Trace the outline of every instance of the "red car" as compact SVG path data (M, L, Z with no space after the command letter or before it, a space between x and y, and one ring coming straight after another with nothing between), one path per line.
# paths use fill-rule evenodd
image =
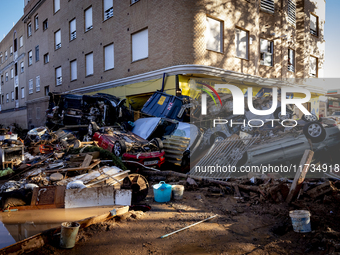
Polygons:
M134 161L146 166L151 167L159 167L163 164L165 160L164 155L163 144L160 138L156 138L150 141L150 142L142 138L131 132L126 130L119 126L115 126L111 127L104 127L94 134L93 140L97 141L100 147L113 153L118 157L122 157L123 160Z

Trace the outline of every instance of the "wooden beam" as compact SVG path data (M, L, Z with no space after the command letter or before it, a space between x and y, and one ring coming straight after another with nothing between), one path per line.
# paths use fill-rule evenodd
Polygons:
M293 197L297 196L307 173L312 159L314 154L314 152L310 150L305 150L305 151L299 165L294 179L288 195L286 199L286 202L289 203L292 201Z

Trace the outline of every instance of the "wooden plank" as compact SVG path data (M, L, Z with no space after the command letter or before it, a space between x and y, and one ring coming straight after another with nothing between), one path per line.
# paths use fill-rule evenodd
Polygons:
M82 168L90 166L90 164L92 160L93 157L91 155L87 154L85 157L85 158L81 166Z
M64 172L72 171L85 170L89 170L100 164L100 160L98 160L96 161L89 166L87 167L70 168L59 169L53 170L44 171L43 173L47 173Z
M1 249L0 250L0 255L5 255L9 254L13 255L17 255L26 253L31 252L42 247L47 243L52 240L52 236L60 232L61 226L57 228L49 229L31 237L25 239L16 243ZM129 206L114 206L113 209L115 209L116 213L117 214L113 215L109 212L104 214L87 218L77 221L81 226L79 227L84 228L96 223L108 220L115 216L122 215L129 211Z
M286 202L289 203L292 201L293 197L297 196L307 173L308 172L309 166L314 154L314 152L310 150L305 150L305 151L301 160L297 171L291 187L288 195L286 199Z

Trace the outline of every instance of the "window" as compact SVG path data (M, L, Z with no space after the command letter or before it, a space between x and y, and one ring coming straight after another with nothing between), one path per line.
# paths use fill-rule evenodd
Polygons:
M77 79L77 60L74 60L70 62L70 66L71 80L72 81Z
M7 51L5 51L5 60L9 59L8 58Z
M13 53L13 48L14 47L10 46L10 54L12 57Z
M316 57L310 56L310 69L309 67L310 71L309 72L311 77L317 77L318 73L318 59Z
M61 32L59 29L56 33L55 31L55 48L56 50L60 48L61 46Z
M22 99L25 98L25 89L23 86L21 89L21 97Z
M28 56L28 65L32 65L33 61L33 58L32 51L29 51Z
M40 92L40 76L36 76L36 92Z
M288 49L288 71L295 72L295 51L291 49Z
M62 69L63 68L59 67L55 69L57 70L55 72L56 78L56 85L58 86L62 84Z
M54 13L55 13L60 10L60 0L54 0Z
M24 62L22 62L21 61L20 66L21 73L24 73Z
M295 0L288 0L288 19L289 23L290 23L295 26L296 22L296 11Z
M44 89L45 96L48 96L49 92L49 86L45 86Z
M10 71L11 77L12 80L14 77L14 70L13 67Z
M70 23L70 41L74 40L76 37L76 19L73 19Z
M92 29L93 24L92 23L92 7L89 7L89 8L85 10L85 32L86 32Z
M29 38L32 34L32 30L31 23L32 22L28 23L27 28L27 32Z
M39 26L38 21L38 15L36 15L34 19L35 23L35 30L38 30Z
M248 32L240 29L236 28L235 40L236 52L236 57L242 58L244 59L248 59L248 41L249 39Z
M15 63L14 66L14 75L17 76L18 74L18 63Z
M3 56L1 52L0 55L0 63L3 63Z
M5 75L5 80L7 83L8 79L8 72L6 72Z
M14 91L12 91L11 94L11 99L13 102L15 98L14 95Z
M274 4L274 0L261 0L261 11L264 11L270 13L274 13L275 9Z
M19 98L19 91L18 87L15 87L15 100L18 100ZM20 107L19 106L19 104L18 106L16 101L16 108Z
M207 17L206 30L206 49L218 52L223 52L223 22L220 21L209 17Z
M139 1L140 0L131 0L131 5Z
M33 79L30 79L29 82L29 94L33 94Z
M132 61L135 61L149 57L148 56L148 29L146 29L132 35Z
M6 103L10 102L9 101L9 94L7 92L6 97Z
M39 45L35 47L35 55L36 59L35 60L36 62L39 61Z
M86 55L85 58L86 58L85 60L86 64L85 62L86 66L86 76L93 75L93 53L90 53Z
M22 47L23 45L23 37L22 35L19 39L19 47Z
M17 52L17 38L15 38L14 41L14 52Z
M47 19L43 21L43 30L46 30L48 27L48 19Z
M273 42L265 39L260 39L260 64L263 65L269 66L273 66Z
M114 69L114 44L111 44L104 47L104 55L105 59L104 66L104 70Z
M315 36L318 36L318 17L311 13L310 16L310 33Z
M113 16L113 0L104 0L104 20L106 20Z
M47 64L49 61L49 53L46 53L44 56L44 64Z

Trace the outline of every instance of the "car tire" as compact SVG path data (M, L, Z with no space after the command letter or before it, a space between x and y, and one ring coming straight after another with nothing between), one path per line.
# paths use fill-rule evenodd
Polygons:
M275 110L274 114L274 118L276 119L280 119L281 121L287 119L291 119L293 115L293 112L287 108L286 109L286 115L281 115L281 107L279 107Z
M311 140L312 143L316 143L320 142L324 140L326 136L326 132L322 125L318 122L309 122L304 126L303 131L306 137Z
M122 156L126 151L126 145L124 141L123 140L120 140L116 141L113 147L113 151L114 155L118 157L122 157Z
M210 146L214 144L217 141L222 141L226 139L227 137L224 133L218 132L213 134L212 134L210 138Z
M93 136L95 132L99 130L99 129L98 125L94 122L90 122L92 123L89 123L88 128L88 136L91 137Z
M159 149L161 151L163 148L163 143L161 139L159 138L154 138L151 142L155 144Z
M318 117L314 114L308 115L303 114L302 116L302 120L303 120L307 122L316 122L318 121Z

